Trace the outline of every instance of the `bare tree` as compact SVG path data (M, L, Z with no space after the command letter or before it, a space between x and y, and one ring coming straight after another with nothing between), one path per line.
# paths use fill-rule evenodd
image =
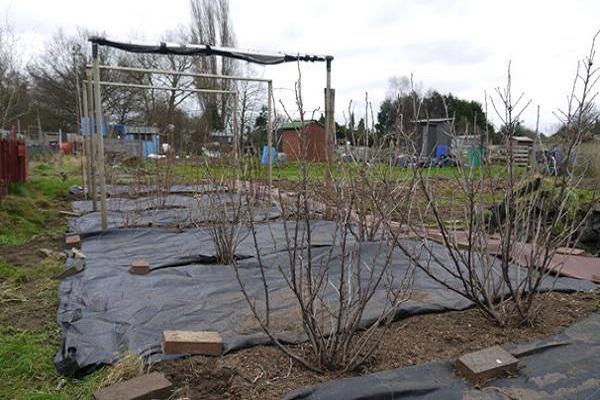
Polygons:
M194 42L214 46L235 47L235 37L230 17L228 0L190 0L192 13L191 37ZM223 129L225 125L225 117L227 113L229 99L226 94L203 95L198 98L201 104L210 129ZM195 61L195 68L198 72L225 75L232 75L236 69L236 61L230 58L213 56L205 56ZM223 90L231 90L232 82L228 80L221 80L198 78L196 82L196 87Z
M237 83L236 89L238 93L238 118L237 118L240 135L240 143L243 145L250 140L249 136L253 127L253 123L260 111L260 107L266 102L267 95L265 86L261 83L249 81L241 81ZM256 71L248 64L244 70L243 75L248 77L256 75Z
M26 76L22 72L17 47L17 42L11 26L8 22L0 25L0 128L9 129L12 124L29 112L30 108L28 98L28 81Z

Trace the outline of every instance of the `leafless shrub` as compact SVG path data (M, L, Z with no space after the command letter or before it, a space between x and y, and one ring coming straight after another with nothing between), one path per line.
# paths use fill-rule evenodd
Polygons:
M431 178L430 169L416 165L413 171L416 185L415 198L411 205L411 216L408 220L411 233L422 239L419 244L411 247L401 240L400 235L388 226L395 243L404 253L412 257L418 267L440 284L472 301L490 319L503 326L515 321L519 324L534 324L541 308L540 293L552 286L551 275L559 271L562 266L555 256L559 247L571 247L577 240L577 231L582 221L575 218L580 206L577 190L580 180L572 161L582 136L589 127L587 114L595 97L593 89L598 78L594 63L594 43L589 56L580 64L566 111L560 113L567 133L564 137L564 155L559 166L560 173L551 177L533 176L526 170L516 166L513 149L515 136L521 115L529 104L522 95L514 97L509 66L507 86L497 90L492 105L502 122L507 156L501 166L488 164L478 168L459 164L456 173L452 179L451 193L440 196L439 182ZM423 265L418 256L423 254L441 268L432 269L430 263ZM434 240L440 242L445 253L438 252ZM448 275L458 281L459 285L449 284ZM418 115L420 105L416 103L414 115ZM456 219L465 229L459 231ZM489 207L489 201L501 201ZM517 268L513 263L519 264L523 268ZM490 257L490 253L499 257Z
M201 207L200 220L195 222L197 226L207 226L210 237L214 245L217 262L226 265L235 263L236 249L239 243L243 239L242 232L246 224L247 208L243 197L237 191L234 181L223 176L217 176L213 171L213 167L206 162L206 166L208 179L206 180L211 187L207 192L198 195L198 206Z
M284 199L280 190L278 199L282 209L281 221L285 238L284 256L277 258L273 265L268 265L264 260L254 218L249 218L251 233L256 251L256 258L261 274L264 293L264 304L260 303L248 292L238 264L234 262L234 270L242 291L253 314L264 332L281 351L307 368L315 371L332 370L353 370L370 358L380 342L384 331L378 326L388 326L402 301L406 300L410 274L393 274L391 263L393 248L381 239L371 243L355 241L353 237L353 221L357 208L355 188L339 175L329 174L327 186L328 196L334 211L330 247L318 251L314 235L313 202L308 173L308 147L305 135L299 131L304 156L299 165L300 181L293 189L295 196L292 200ZM273 319L273 307L268 276L275 271L282 277L298 311L302 331L308 340L309 353L305 354L287 345L278 338L278 324ZM296 99L302 127L305 114L302 103L301 81L296 85ZM367 310L374 307L376 317L365 326L364 318ZM374 246L371 252L366 251L367 246Z

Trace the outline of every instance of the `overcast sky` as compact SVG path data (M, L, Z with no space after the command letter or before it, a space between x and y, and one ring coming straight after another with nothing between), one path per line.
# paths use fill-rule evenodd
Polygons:
M490 94L498 85L504 85L508 61L512 60L513 82L516 91L524 91L533 104L524 117L527 125L534 128L536 104L541 106L541 131L551 132L557 121L551 112L563 105L576 67L576 62L587 53L593 35L600 27L600 0L543 1L423 0L404 1L398 0L231 0L230 5L238 46L244 48L334 55L333 85L336 89L336 118L340 123L351 99L355 105L357 114L363 114L365 92L369 93L376 113L379 103L385 96L389 77L412 74L425 87L483 102L485 90ZM158 41L164 32L189 23L189 0L0 0L0 10L11 23L21 39L26 58L30 59L59 27L69 33L80 27L106 32L108 37L125 40L133 34L148 41ZM325 69L324 64L303 64L302 69L306 109L316 108L322 103ZM296 64L256 69L258 75L274 79L275 97L288 103L298 74Z

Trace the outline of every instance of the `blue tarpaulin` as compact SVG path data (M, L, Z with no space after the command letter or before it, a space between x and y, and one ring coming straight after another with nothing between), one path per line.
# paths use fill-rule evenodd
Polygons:
M261 161L263 165L268 165L269 163L269 154L268 147L266 144L263 148L262 157L262 161ZM271 160L271 164L274 164L276 160L277 152L275 148L271 146L270 156Z

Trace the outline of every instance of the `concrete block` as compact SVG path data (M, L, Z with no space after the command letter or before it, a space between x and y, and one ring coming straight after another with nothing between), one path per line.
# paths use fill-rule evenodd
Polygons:
M65 238L65 245L66 249L76 248L80 249L81 247L81 240L79 235L70 235Z
M75 258L71 266L63 271L63 272L56 277L56 279L60 279L61 280L72 276L84 270L85 268L85 259L77 258Z
M170 381L161 373L153 372L155 373L146 374L130 380L118 383L96 391L93 395L93 400L157 400L168 399L172 395L173 387Z
M456 361L455 366L457 374L462 376L474 385L478 385L490 380L509 374L513 374L517 373L518 361L515 357L503 349L499 346L494 346L482 350L466 354L462 356Z
M218 332L206 331L163 331L162 336L162 349L164 354L195 354L212 355L216 356L222 354L222 338Z
M140 275L144 275L149 273L150 272L150 268L148 260L142 259L137 259L132 261L129 271L131 274Z

